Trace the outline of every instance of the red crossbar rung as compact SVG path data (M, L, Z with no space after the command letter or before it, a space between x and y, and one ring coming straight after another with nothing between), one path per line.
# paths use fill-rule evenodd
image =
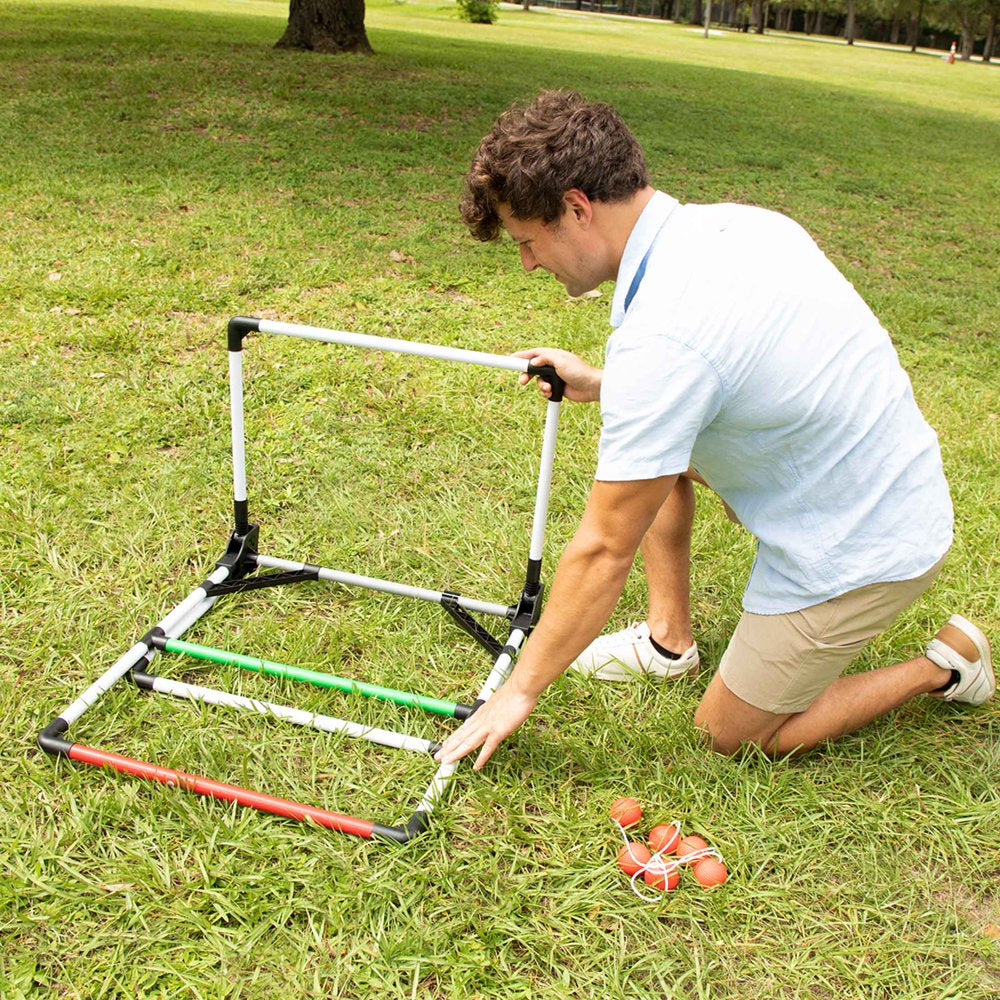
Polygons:
M73 743L68 754L70 759L101 766L110 766L119 771L199 794L237 803L270 813L298 820L309 820L332 829L370 839L376 824L361 819L231 785L79 744Z

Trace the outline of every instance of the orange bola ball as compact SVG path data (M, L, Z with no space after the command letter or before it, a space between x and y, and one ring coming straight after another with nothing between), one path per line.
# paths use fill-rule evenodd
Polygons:
M679 872L673 868L668 868L661 863L655 862L647 868L642 876L646 884L653 888L666 891L673 890L679 883Z
M694 877L702 885L708 887L722 884L727 880L728 874L726 867L723 863L714 858L706 857L695 863L693 870Z
M648 836L648 841L654 853L673 854L677 849L680 838L680 829L672 824L660 824L651 829Z
M622 827L627 828L637 825L641 821L642 813L639 803L633 798L624 797L615 800L611 806L610 812L611 818L619 823Z
M624 873L630 876L641 870L651 858L650 852L643 844L633 841L622 847L618 855L617 861L618 865Z
M709 845L703 838L695 835L690 835L681 839L677 849L677 855L680 860L684 860L685 857L697 851L707 849Z

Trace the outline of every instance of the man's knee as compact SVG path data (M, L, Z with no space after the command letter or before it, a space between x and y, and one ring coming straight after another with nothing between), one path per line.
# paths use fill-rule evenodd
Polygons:
M721 755L732 756L742 753L749 747L755 747L769 755L776 755L774 736L789 716L767 712L744 701L730 691L718 673L712 679L694 716L694 724L710 750Z

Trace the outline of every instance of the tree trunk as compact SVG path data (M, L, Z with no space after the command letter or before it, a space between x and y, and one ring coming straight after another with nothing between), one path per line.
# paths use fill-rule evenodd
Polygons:
M991 17L987 35L984 45L983 58L984 63L989 63L993 55L996 42L998 19L998 13L993 13Z
M890 32L890 36L889 40L891 44L898 44L900 32L900 20L898 17L894 17L891 22Z
M675 22L679 22L681 13L681 0L673 0L672 11L670 19Z
M365 11L364 0L291 0L287 29L275 46L310 50L323 53L338 53L347 52L373 54L366 34L364 24Z
M961 36L960 57L962 61L970 61L973 51L975 40L975 32L973 28L963 25Z
M530 11L531 0L522 0L522 6L524 11Z
M638 4L639 0L631 0L629 12L630 16L636 16L638 12ZM528 3L528 0L524 1Z
M751 21L754 26L755 33L760 34L764 34L763 5L763 0L752 0Z
M845 28L845 36L848 45L854 45L855 25L855 4L854 0L847 0L847 20Z
M821 9L816 12L816 17L813 31L820 36L823 32L823 12Z
M919 13L909 20L907 27L907 45L909 45L911 52L915 52L918 45L921 28L921 13Z

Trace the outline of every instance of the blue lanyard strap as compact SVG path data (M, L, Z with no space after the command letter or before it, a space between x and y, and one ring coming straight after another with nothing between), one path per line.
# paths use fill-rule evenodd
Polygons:
M624 312L627 312L634 297L637 292L645 273L648 261L654 245L673 213L672 209L660 225L653 237L635 273L626 296L624 304Z
M639 287L645 272L648 261L652 248L651 244L642 259L636 271L626 296L624 306L624 311L627 312L632 301Z

